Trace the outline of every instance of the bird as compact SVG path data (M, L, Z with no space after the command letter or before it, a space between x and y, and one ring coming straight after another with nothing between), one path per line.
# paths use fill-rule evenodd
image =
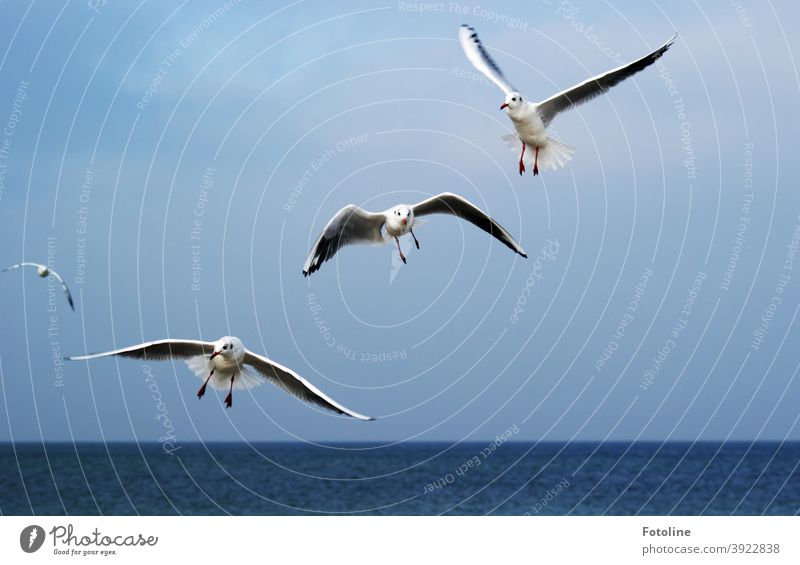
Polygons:
M418 250L421 246L413 231L416 219L423 216L440 213L454 215L471 223L492 235L521 256L528 258L522 247L503 227L473 204L464 198L453 193L445 192L413 205L398 205L379 213L368 212L353 204L349 204L340 210L329 222L310 251L303 268L303 275L308 276L316 271L340 249L348 244L363 243L382 244L393 238L396 242L400 258L406 264L406 258L400 247L399 237L410 233Z
M209 384L217 390L230 390L224 402L227 408L232 407L232 389L249 389L268 381L301 400L321 407L336 413L362 420L375 420L371 417L363 415L347 408L333 400L295 372L265 357L249 351L238 337L225 336L214 342L208 342L195 340L167 339L152 341L116 350L77 356L67 356L67 360L78 361L110 356L118 356L150 360L182 359L198 378L205 379L197 393L198 399L203 397Z
M546 129L554 118L563 111L573 108L606 92L612 87L649 66L662 56L675 41L677 34L651 53L634 61L593 77L540 102L532 102L523 97L508 81L499 67L490 56L478 37L475 29L465 24L459 28L459 43L471 64L499 87L506 95L500 109L505 111L513 123L516 133L502 136L512 150L520 152L519 169L520 176L525 170L525 160L530 165L530 153L533 152L533 174L538 176L540 164L544 168L559 169L572 159L573 148L548 135ZM525 149L529 149L527 158Z
M64 291L67 300L72 310L75 310L72 296L70 291L61 275L56 272L45 265L31 262L21 262L0 271L0 273L9 271L23 267L36 267L38 275L43 278L53 275L60 283Z

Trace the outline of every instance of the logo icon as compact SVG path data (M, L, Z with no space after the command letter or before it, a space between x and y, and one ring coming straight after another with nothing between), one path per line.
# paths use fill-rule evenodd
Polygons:
M27 553L33 553L40 549L45 540L45 531L41 526L35 525L30 525L23 529L20 535L20 545L22 550Z

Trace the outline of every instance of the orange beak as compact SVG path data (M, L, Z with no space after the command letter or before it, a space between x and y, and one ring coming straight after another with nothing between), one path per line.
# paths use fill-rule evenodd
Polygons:
M509 105L509 104L504 102L500 107L501 111L502 110L508 107Z
M213 351L211 355L209 359L209 360L213 359L218 355L220 354L220 351Z

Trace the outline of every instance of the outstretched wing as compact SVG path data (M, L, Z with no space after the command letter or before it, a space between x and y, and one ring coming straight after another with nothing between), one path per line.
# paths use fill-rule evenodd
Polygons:
M355 205L351 204L339 211L329 222L310 251L303 268L303 275L307 276L319 269L322 263L330 259L341 248L348 244L363 243L380 243L384 241L381 232L382 227L385 221L383 214L367 212Z
M558 113L583 103L606 92L612 87L654 63L658 59L666 52L676 39L677 33L670 40L651 53L637 60L592 78L559 93L538 104L536 108L545 126L547 126Z
M20 268L21 267L29 266L38 268L41 267L46 267L46 266L35 263L29 262L22 262L17 264L10 266L6 268L1 271L0 272L5 272Z
M476 206L464 198L452 193L443 193L414 205L413 210L414 218L437 213L450 214L463 219L475 225L493 236L517 253L527 258L523 249L517 241L500 225Z
M340 414L363 420L373 420L374 418L360 414L345 407L331 399L314 386L293 371L265 357L247 351L242 365L248 366L265 378L288 393L306 402L311 403Z
M505 78L502 71L490 56L480 41L474 28L466 25L462 25L459 30L459 42L466 56L473 66L503 90L506 95L516 90Z
M71 293L64 280L59 273L51 270L50 272L60 283L63 289L67 299L70 306L73 311L75 310L74 305L73 299Z
M80 356L65 357L69 360L84 360L117 355L125 357L138 358L150 360L183 359L206 354L210 355L213 351L214 343L191 340L164 339L164 340L154 341L106 352L89 354Z

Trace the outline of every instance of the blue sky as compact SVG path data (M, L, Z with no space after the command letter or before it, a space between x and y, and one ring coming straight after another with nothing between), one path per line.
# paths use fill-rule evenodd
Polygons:
M7 155L0 159L3 262L52 260L76 294L75 314L32 271L1 276L3 322L0 440L159 440L167 414L178 442L219 440L396 441L489 439L515 425L524 440L800 439L797 423L800 267L792 255L800 213L794 134L798 126L797 38L784 30L799 17L794 4L516 3L414 3L233 2L69 4L0 2L0 116ZM569 168L517 177L516 158L500 139L512 126L498 108L503 94L475 74L457 44L458 25L472 24L514 85L531 99L541 99L653 48L678 31L678 40L659 64L552 123L553 130L577 151ZM368 424L319 413L268 385L235 394L233 410L224 410L221 396L194 397L200 383L183 364L109 360L61 365L60 356L102 350L165 337L213 339L236 334L251 348L295 369L343 404L380 419ZM447 190L466 196L502 223L529 252L526 261L483 233L452 218L434 217L416 230L422 249L407 249L408 265L398 267L393 246L348 248L306 280L300 270L311 242L334 213L351 201L375 211Z

